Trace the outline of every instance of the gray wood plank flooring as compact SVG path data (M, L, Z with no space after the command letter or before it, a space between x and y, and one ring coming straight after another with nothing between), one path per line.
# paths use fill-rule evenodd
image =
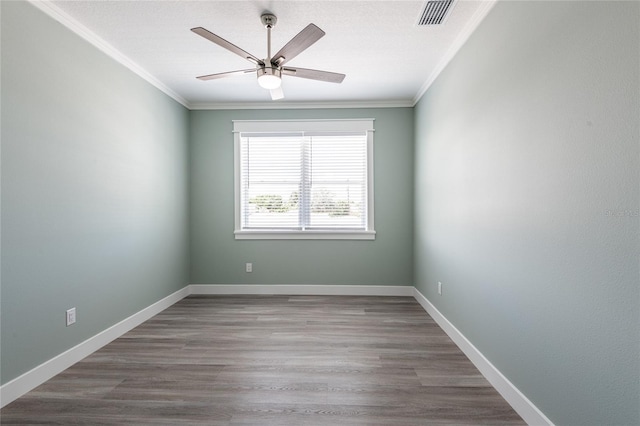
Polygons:
M522 420L412 297L300 296L189 296L0 410L0 424L111 425L296 425L478 425L524 425Z

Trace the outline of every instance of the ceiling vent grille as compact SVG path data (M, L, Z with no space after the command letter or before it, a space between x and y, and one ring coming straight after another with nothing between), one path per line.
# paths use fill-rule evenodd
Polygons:
M447 16L452 7L454 0L432 0L426 2L419 19L418 24L419 26L438 25L442 24Z

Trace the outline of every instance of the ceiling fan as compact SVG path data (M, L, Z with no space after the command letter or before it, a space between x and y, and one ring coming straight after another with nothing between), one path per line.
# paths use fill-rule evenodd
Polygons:
M203 81L256 72L259 85L264 88L269 90L273 100L282 99L284 96L281 85L281 76L285 75L328 82L340 83L345 79L345 74L302 68L284 67L286 63L305 50L325 35L324 31L312 23L307 26L275 54L271 56L271 30L275 26L277 19L275 15L268 13L261 15L261 20L267 31L267 55L266 59L260 59L217 35L201 27L192 28L191 31L212 42L246 59L254 64L256 68L205 75L196 77Z

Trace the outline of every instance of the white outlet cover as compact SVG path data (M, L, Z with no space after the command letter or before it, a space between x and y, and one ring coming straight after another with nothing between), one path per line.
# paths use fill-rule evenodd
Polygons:
M69 309L66 312L66 326L69 326L75 323L76 321L76 307Z

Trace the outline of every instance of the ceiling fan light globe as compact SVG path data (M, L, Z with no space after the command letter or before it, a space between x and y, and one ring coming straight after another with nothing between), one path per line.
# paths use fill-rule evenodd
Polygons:
M275 75L267 74L263 74L258 77L258 83L262 88L270 90L279 88L281 85L281 78Z

